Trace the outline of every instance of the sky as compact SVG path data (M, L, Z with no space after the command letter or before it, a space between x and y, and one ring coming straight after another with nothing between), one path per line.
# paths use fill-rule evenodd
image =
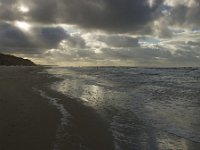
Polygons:
M200 0L0 0L0 52L14 55L30 59L38 64L47 65L76 66L132 66L155 67L200 67Z

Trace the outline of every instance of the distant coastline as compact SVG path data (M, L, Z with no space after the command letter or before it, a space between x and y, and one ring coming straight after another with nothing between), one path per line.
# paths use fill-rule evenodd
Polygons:
M0 66L3 66L1 65L6 66L36 66L36 64L31 61L27 59L25 59L11 55L5 54L0 53Z

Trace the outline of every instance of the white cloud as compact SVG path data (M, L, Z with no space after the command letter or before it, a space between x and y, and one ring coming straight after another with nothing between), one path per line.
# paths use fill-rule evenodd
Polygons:
M28 13L30 11L28 7L24 5L20 5L19 7L18 5L18 10L23 13Z
M31 27L32 26L28 23L24 21L17 21L14 23L16 27L20 28L22 31L26 31L26 32L30 31Z
M156 4L156 0L148 0L149 6L152 7Z
M179 5L183 5L189 7L197 7L195 6L200 5L198 4L200 3L195 0L165 0L165 3L163 4L174 7Z

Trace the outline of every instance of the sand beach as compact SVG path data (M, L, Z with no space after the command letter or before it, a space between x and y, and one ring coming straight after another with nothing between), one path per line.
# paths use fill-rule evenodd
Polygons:
M92 109L83 105L75 100L67 97L50 89L48 85L60 79L51 76L44 72L43 67L14 67L0 67L0 141L0 149L3 150L56 150L64 149L75 150L83 149L102 150L110 150L114 149L112 141L112 136L105 121L103 121L99 115Z

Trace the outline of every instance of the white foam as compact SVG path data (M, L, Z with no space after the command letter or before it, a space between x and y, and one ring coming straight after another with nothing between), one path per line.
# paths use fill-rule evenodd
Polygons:
M44 91L34 88L32 89L37 92L44 98L49 100L49 104L50 104L56 108L59 112L61 114L60 123L57 129L56 134L56 141L54 145L54 149L52 150L60 150L60 147L63 140L68 134L67 132L66 134L65 127L69 124L69 120L67 120L71 117L70 113L68 113L63 104L59 103L60 100L58 98L54 98L47 95Z
M84 101L90 103L93 108L97 109L108 110L113 108L119 111L124 110L130 111L137 115L138 118L147 125L155 127L167 133L172 133L189 140L193 141L200 142L200 130L197 126L200 124L195 120L199 120L198 92L200 87L199 80L199 74L200 70L174 69L157 69L135 68L99 68L98 70L95 68L61 68L59 69L53 68L50 72L48 72L63 78L63 81L55 84L53 89L72 97L80 98ZM126 123L121 124L115 119L111 121L111 127L115 138L116 150L120 149L120 142L128 143L128 138L122 138L128 135L118 130L120 128L125 128ZM127 141L120 141L123 139L127 139ZM59 73L56 74L58 69Z

